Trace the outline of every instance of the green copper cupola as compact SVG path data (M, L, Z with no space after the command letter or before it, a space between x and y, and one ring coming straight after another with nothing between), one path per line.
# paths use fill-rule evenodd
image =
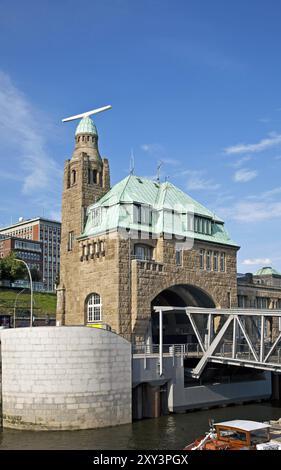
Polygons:
M92 120L89 116L85 116L80 120L75 132L75 150L72 158L79 158L81 151L89 156L90 159L94 159L99 165L101 162L101 158L99 153L98 144L98 134L96 126Z
M98 136L96 127L94 123L90 117L86 116L81 119L76 129L75 136L81 134L91 135Z

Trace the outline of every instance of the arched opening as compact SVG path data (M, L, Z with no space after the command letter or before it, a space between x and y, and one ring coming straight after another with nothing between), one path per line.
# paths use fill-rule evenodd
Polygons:
M71 172L71 185L74 185L76 182L76 170L73 169Z
M159 315L153 309L154 306L170 306L175 307L174 311L163 313L163 344L188 344L197 342L193 329L185 312L181 310L176 311L176 307L185 307L189 306L209 308L215 308L215 303L209 294L197 286L181 284L169 287L158 294L153 300L151 304L152 309L151 318L151 329L150 334L153 344L159 344ZM199 315L197 325L203 335L207 327L206 323L207 317Z
M144 244L136 243L134 246L134 257L139 260L152 260L153 258L153 249L151 246Z
M89 323L100 322L102 318L102 304L100 295L96 293L91 293L86 299L85 303L86 311L86 322Z
M92 180L94 184L97 184L97 170L92 170Z

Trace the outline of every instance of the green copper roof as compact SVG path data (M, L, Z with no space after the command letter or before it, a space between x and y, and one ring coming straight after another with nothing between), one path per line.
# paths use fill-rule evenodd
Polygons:
M238 246L229 236L224 227L224 222L201 204L169 182L160 183L144 178L130 175L117 184L96 203L88 207L87 213L88 217L84 232L81 237L93 236L107 232L111 232L121 229L140 230L157 234L166 233L173 234L183 237L187 237L234 246ZM188 214L193 214L202 218L212 226L211 233L194 233L188 226ZM136 205L141 205L143 211L149 209L140 226L136 219Z
M186 208L193 209L194 213L200 215L223 222L220 218L216 217L213 212L209 210L186 194L181 190L169 182L160 183L144 178L130 175L118 183L104 196L100 199L99 204L105 206L109 206L117 202L122 203L130 203L134 202L142 204L146 204L157 208L166 207L172 209L179 209Z
M279 272L275 269L271 267L265 267L261 268L253 274L257 276L268 275L277 275L281 276L281 273Z
M88 134L97 135L97 131L96 127L91 118L87 116L87 117L82 118L78 125L76 129L75 135L82 134Z

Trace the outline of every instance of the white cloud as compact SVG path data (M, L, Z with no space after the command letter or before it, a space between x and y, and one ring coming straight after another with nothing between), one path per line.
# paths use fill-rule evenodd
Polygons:
M270 190L266 191L263 192L258 195L254 196L252 196L253 199L264 200L273 200L275 196L280 194L281 192L281 187L277 187Z
M0 71L0 135L2 150L4 148L8 150L10 157L5 163L5 168L2 174L8 179L17 179L21 178L22 186L22 192L27 195L31 195L43 191L45 196L56 193L60 184L62 173L56 162L49 154L46 146L45 127L41 116L38 118L38 112L31 104L27 98L12 82L8 75ZM13 178L13 171L15 171L17 177Z
M166 165L176 166L180 164L180 161L176 159L172 158L170 158L167 154L167 152L164 146L158 143L150 143L146 144L142 144L141 147L142 150L158 160L161 160L162 163Z
M237 170L234 175L233 178L235 182L240 182L245 183L250 181L257 177L258 173L256 170L250 170L245 168L243 169Z
M168 158L163 158L162 161L164 164L175 166L181 165L180 164L181 162L179 160Z
M238 160L234 162L229 163L228 166L232 167L233 168L239 168L244 165L244 163L248 162L248 161L252 160L252 157L250 156L245 156L243 157Z
M272 264L272 260L269 258L254 258L252 259L246 259L242 261L242 264L245 265L250 265L248 266L257 265L261 265L265 266L266 265L270 265Z
M202 170L186 170L181 172L178 176L188 176L186 187L187 187L187 190L193 191L197 190L201 190L212 191L217 190L220 188L220 184L216 183L211 179L206 179L204 176L204 171Z
M245 223L250 223L259 222L267 220L280 219L281 217L281 202L255 202L241 201L236 203L231 207L218 208L217 212L222 214L226 218Z
M150 154L160 153L164 153L165 151L164 147L160 144L156 143L151 143L149 144L142 144L141 147L142 150Z
M261 152L275 146L281 145L281 134L271 133L268 138L263 139L257 143L253 144L245 144L243 143L228 147L223 150L227 154L233 154L252 153Z

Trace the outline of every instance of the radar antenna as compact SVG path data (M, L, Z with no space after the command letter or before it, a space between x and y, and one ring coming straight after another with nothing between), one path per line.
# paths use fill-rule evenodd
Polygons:
M66 122L82 118L87 117L110 109L113 107L110 105L109 105L89 111L76 115L66 118L62 119L62 122Z

